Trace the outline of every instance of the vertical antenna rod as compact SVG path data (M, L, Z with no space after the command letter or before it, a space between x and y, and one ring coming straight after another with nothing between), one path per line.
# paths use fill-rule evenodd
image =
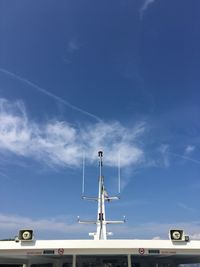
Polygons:
M83 159L82 166L83 164L82 171L82 195L84 195L85 189L85 154L83 154Z
M120 158L120 154L118 154L118 192L120 195L121 191L121 165Z

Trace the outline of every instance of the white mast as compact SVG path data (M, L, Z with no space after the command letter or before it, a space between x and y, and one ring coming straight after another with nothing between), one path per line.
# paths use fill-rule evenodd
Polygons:
M103 160L103 152L101 151L98 152L99 160L99 167L100 171L99 176L99 187L98 200L98 204L97 223L97 230L96 234L95 239L102 240L103 238L103 240L107 239L106 225L105 216L105 195L104 182L104 178L102 174Z
M82 196L83 199L90 200L94 200L98 202L97 217L96 221L81 221L78 216L78 219L79 223L92 224L96 224L97 228L95 233L88 234L93 236L95 240L106 240L109 234L106 229L106 225L109 224L124 223L125 221L125 217L123 221L106 221L105 214L105 201L106 201L116 200L120 198L115 196L111 197L110 198L105 190L104 183L104 177L102 173L103 163L103 152L99 150L98 154L99 160L99 178L98 193L98 197L90 197ZM85 179L83 174L83 185L84 183L84 179ZM84 188L83 191L84 193Z

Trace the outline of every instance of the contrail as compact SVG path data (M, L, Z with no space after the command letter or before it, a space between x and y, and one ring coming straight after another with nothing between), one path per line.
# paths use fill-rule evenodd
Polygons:
M190 161L195 163L200 164L200 161L189 157L177 154L172 152L168 152L168 153L180 158Z
M37 90L42 93L54 99L68 107L79 112L92 118L100 122L102 121L99 117L80 108L72 104L58 96L41 87L18 75L5 69L1 68L0 67L0 72L1 72L26 84Z

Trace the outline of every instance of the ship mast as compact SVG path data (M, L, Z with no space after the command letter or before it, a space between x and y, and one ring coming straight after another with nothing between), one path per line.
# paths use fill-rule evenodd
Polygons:
M106 225L105 216L105 193L104 182L104 178L102 174L103 160L103 152L101 151L98 152L99 160L99 188L98 199L98 203L97 222L97 230L96 235L97 239L101 240L102 239L107 239Z
M107 221L105 215L105 201L118 200L119 198L120 197L116 196L109 197L105 189L104 183L103 168L103 152L99 150L98 154L99 160L99 171L98 192L98 197L87 197L83 195L82 198L88 200L93 200L97 201L98 204L97 215L96 221L81 221L79 217L78 218L79 223L90 224L96 224L97 228L95 233L89 233L90 236L93 236L95 240L106 240L108 235L113 234L108 232L106 228L107 224L125 223L125 218L121 221ZM83 173L83 184L85 179L84 174L84 170ZM83 185L83 194L84 192L84 183Z

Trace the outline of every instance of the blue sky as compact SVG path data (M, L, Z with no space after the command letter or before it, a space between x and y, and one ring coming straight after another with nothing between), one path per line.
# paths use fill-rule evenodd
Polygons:
M167 238L169 229L174 227L183 229L195 239L200 238L200 214L199 210L200 168L200 104L200 35L199 0L105 0L99 1L83 0L46 0L40 1L22 0L16 1L0 0L0 191L0 238L14 237L20 228L34 228L36 238L88 238L88 232L95 231L95 227L84 226L77 223L76 219L78 215L83 219L96 219L96 203L81 201L82 179L82 158L84 153L86 158L85 181L86 194L94 196L98 191L98 150L104 150L104 174L107 191L112 195L118 193L117 166L119 153L121 160L121 200L107 205L107 219L120 219L126 214L127 224L109 227L114 234L113 238Z

